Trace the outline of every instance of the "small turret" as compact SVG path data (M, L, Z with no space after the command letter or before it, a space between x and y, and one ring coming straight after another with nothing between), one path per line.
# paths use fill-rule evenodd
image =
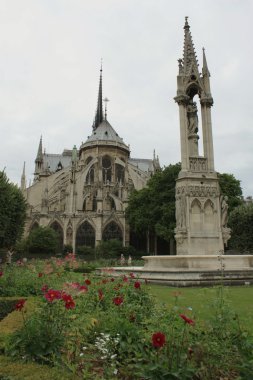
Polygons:
M203 83L206 96L210 96L211 97L210 80L210 73L208 67L205 53L205 49L203 47L203 64L202 71Z
M42 142L42 137L41 135L40 140L37 155L35 160L35 164L34 181L40 180L39 179L40 175L43 171L43 159Z
M25 162L24 162L22 175L21 178L21 185L20 187L21 191L25 191L26 189L26 183L25 168Z

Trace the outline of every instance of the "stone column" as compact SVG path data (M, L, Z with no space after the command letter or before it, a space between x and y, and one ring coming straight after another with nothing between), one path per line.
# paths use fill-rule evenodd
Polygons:
M201 105L202 123L203 139L204 155L207 159L207 165L208 171L214 172L214 159L213 144L212 131L211 110L212 102L212 98L208 98L206 99L201 99Z
M189 158L188 139L188 135L187 122L188 124L186 108L189 98L189 97L185 95L181 95L174 98L176 102L177 102L179 106L180 127L180 131L181 153L181 163L182 171L186 171L189 170L189 161L188 156Z

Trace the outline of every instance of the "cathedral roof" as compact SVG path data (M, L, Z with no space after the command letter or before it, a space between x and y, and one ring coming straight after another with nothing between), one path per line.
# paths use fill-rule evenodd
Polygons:
M121 147L128 150L129 152L129 147L125 144L123 140L117 133L114 129L106 119L104 119L93 132L91 136L89 136L85 143L82 145L80 149L82 149L89 146L100 145L112 145Z

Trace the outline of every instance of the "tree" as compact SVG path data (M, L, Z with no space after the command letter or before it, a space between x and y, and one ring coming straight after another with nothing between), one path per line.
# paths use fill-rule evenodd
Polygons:
M147 187L139 191L135 191L131 194L126 212L126 216L131 228L138 234L142 234L148 231L154 233L158 236L168 241L174 236L175 220L175 186L177 177L181 167L180 163L174 165L170 165L162 170L155 173L148 182Z
M20 239L23 233L26 215L26 202L20 189L14 184L10 183L5 173L2 170L0 173L0 248L9 248L15 244L18 239Z
M229 246L230 248L238 250L242 252L249 251L253 251L253 204L244 204L239 206L233 210L230 214L229 219L229 226L232 230L231 238L229 241Z
M229 174L225 173L222 174L218 173L219 184L221 190L221 194L228 197L227 204L228 202L228 210L229 214L238 206L242 205L243 203L242 191L240 183L240 181L235 178L233 174Z
M30 235L28 236L26 244L27 248L30 253L43 253L54 254L57 252L58 246L58 235L56 231L49 227L38 226L38 227L31 231Z

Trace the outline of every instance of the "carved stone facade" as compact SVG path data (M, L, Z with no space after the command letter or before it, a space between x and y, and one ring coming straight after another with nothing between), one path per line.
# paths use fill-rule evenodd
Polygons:
M227 227L227 206L226 199L221 196L217 175L214 168L213 143L212 135L211 108L213 104L210 87L210 74L208 69L204 49L203 53L203 64L202 73L199 72L198 65L187 18L184 27L185 34L183 59L179 61L179 74L177 78L178 87L175 99L179 106L180 124L181 154L182 169L179 175L176 186L176 225L175 234L178 255L201 255L218 254L224 247L230 237L230 231ZM198 134L199 128L197 103L195 101L195 95L199 100L199 104L201 111L203 146L203 156L199 156L199 138Z
M74 146L73 150L66 150L60 155L43 153L42 146L42 138L40 141L37 156L35 162L35 169L34 182L31 187L25 188L23 174L22 189L29 205L29 212L26 225L26 235L39 225L44 226L50 226L58 232L62 245L71 245L75 251L78 246L95 246L101 241L115 238L121 240L126 247L129 243L130 233L125 217L125 212L128 202L129 193L134 189L138 190L143 188L152 174L160 168L158 156L151 159L135 159L130 157L130 149L119 136L107 120L107 116L103 114L102 93L102 73L101 71L97 109L91 135L78 149Z

